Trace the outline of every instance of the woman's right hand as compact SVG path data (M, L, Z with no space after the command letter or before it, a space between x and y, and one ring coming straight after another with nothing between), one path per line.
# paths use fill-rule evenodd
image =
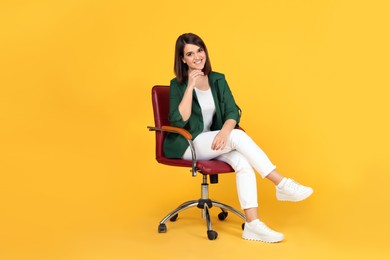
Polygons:
M188 79L188 84L181 102L180 103L178 107L180 113L182 117L183 121L187 121L191 115L192 103L193 93L193 89L198 86L201 85L205 77L203 72L200 70L191 70L193 71L189 72Z
M204 72L200 70L191 70L193 71L189 72L188 79L188 87L192 88L192 89L196 87L202 79L204 75Z

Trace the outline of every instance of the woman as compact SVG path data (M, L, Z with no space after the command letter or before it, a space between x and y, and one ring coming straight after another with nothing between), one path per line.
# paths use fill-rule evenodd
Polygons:
M171 125L184 128L192 134L194 146L199 160L217 159L229 163L235 171L238 195L240 203L246 217L245 227L242 235L243 239L267 242L278 242L283 240L284 235L271 229L258 219L258 212L257 191L255 170L264 178L268 179L276 185L276 196L278 200L287 201L300 201L305 199L313 193L313 189L299 184L292 179L286 178L276 171L276 167L271 162L267 156L255 142L243 131L236 128L240 120L240 110L235 101L223 74L212 71L208 51L202 39L194 34L189 33L179 36L176 42L174 70L176 77L170 83L170 109L169 118ZM169 133L165 139L164 148L165 155L170 158L180 158L191 160L191 151L187 142L181 135Z

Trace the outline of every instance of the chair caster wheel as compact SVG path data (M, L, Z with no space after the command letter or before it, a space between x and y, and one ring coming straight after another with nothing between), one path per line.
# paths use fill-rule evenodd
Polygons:
M212 230L208 230L207 233L208 239L210 240L214 240L218 237L218 233L216 231Z
M166 224L159 224L158 229L158 233L166 233L167 231L167 229Z
M228 215L228 212L223 212L225 211L221 212L218 214L218 219L222 221L225 220Z
M245 223L242 223L241 228L242 226L242 230L244 230L245 226Z
M175 222L177 220L178 216L178 214L175 214L174 216L170 218L171 223L172 222Z

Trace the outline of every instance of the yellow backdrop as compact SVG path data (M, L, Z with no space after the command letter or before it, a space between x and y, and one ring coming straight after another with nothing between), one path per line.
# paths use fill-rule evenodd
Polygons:
M0 256L11 257L16 252L36 253L45 251L48 257L56 250L64 250L71 239L86 233L156 233L157 221L180 201L198 196L200 178L191 178L186 169L175 169L157 164L154 159L154 134L147 131L146 126L153 124L150 91L154 84L168 84L173 75L173 47L178 35L185 32L196 32L206 41L214 70L225 73L231 88L243 112L242 125L267 153L282 173L313 187L315 192L311 199L300 204L282 204L275 202L273 186L258 178L261 216L275 227L291 227L308 241L321 244L321 256L389 256L387 238L390 231L389 190L390 185L389 64L389 3L383 0L359 1L346 0L208 1L99 1L83 0L59 1L38 0L34 1L1 1L0 9ZM212 196L238 207L234 175L221 177L220 186L212 187ZM142 228L142 222L149 219L154 228Z

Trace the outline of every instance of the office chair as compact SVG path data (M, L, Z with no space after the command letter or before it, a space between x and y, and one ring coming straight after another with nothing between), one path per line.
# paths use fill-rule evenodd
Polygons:
M229 173L234 172L230 165L224 162L215 160L196 160L196 152L193 145L191 134L185 129L171 126L168 119L169 109L169 96L170 86L154 86L152 89L152 99L155 127L148 126L149 131L155 131L156 143L156 160L160 163L166 165L184 167L189 167L193 177L197 176L197 173L202 174L201 193L200 199L187 201L183 203L164 217L160 222L158 228L158 233L163 233L167 232L167 227L165 223L169 220L173 222L176 221L179 212L193 207L197 207L202 210L202 217L206 220L207 228L207 235L209 240L215 240L219 234L213 229L210 219L209 209L214 206L218 207L222 210L218 215L219 220L224 220L228 215L228 211L234 213L245 221L245 216L240 212L232 207L220 202L209 199L209 188L207 178L208 175L211 184L218 183L218 174ZM192 160L176 159L171 159L164 156L163 149L163 142L167 132L172 132L182 135L189 143L192 154ZM241 227L244 228L244 222Z

